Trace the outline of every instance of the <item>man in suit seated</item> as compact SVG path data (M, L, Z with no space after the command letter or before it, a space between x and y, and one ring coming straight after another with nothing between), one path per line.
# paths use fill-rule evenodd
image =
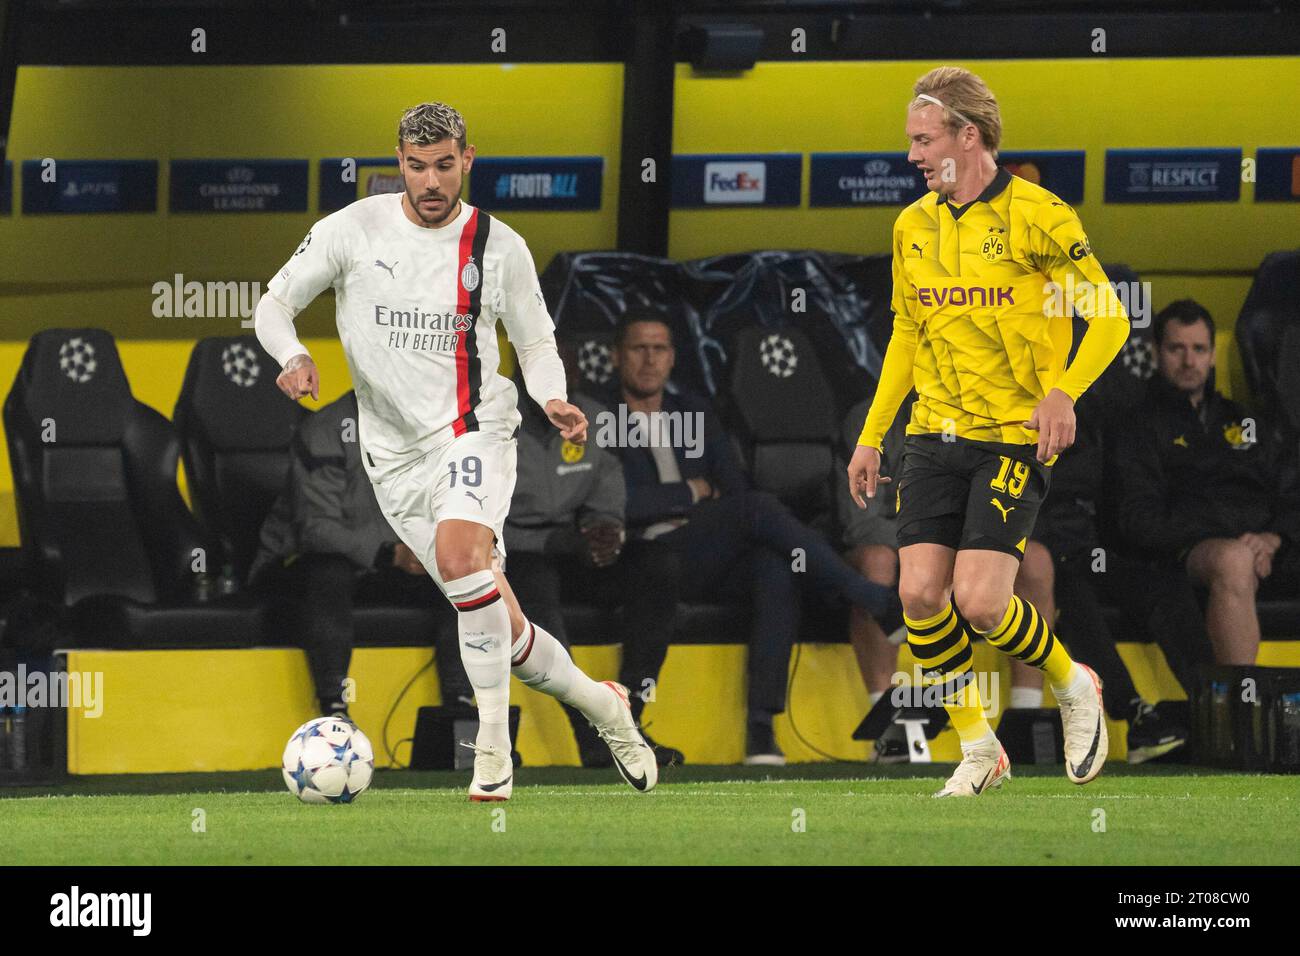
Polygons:
M629 536L671 546L682 566L682 599L711 602L737 600L751 608L746 763L778 765L786 761L773 733L773 718L785 709L789 658L801 621L800 600L806 587L838 595L880 619L902 623L895 591L868 581L846 563L823 535L800 522L774 495L752 489L728 437L709 404L701 398L665 389L674 366L675 350L669 326L652 313L636 312L625 315L617 330L614 352L619 381L611 404L626 403L629 421L636 412L664 423L691 417L696 444L689 448L651 423L651 435L658 431L660 439L648 444L616 441L625 472ZM796 571L795 549L803 549L805 571ZM605 441L601 427L593 430L597 443Z
M646 703L655 698L660 670L673 635L678 606L679 570L674 552L661 542L624 539L626 489L618 455L592 441L580 446L564 440L521 388L519 406L522 418L518 441L518 477L505 530L511 585L525 613L569 648L561 601L571 601L622 610L619 629L613 636L623 645L619 681L630 690L630 707L638 725ZM584 718L575 709L566 707L584 767L611 767L613 756ZM605 408L580 390L575 356L570 343L560 343L571 399L593 423ZM685 762L682 752L655 742L643 727L641 733L661 766Z

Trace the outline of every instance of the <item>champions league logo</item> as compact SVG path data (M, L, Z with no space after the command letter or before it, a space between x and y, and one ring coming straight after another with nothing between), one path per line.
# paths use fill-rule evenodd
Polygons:
M97 364L94 347L91 343L78 336L63 343L60 348L59 355L60 369L76 383L85 383L93 377Z
M798 358L793 341L786 337L775 333L767 336L760 342L760 361L763 368L777 378L787 378L793 375L798 362Z
M261 371L256 354L249 346L236 341L222 350L221 361L223 375L234 384L241 387L250 387L256 384Z

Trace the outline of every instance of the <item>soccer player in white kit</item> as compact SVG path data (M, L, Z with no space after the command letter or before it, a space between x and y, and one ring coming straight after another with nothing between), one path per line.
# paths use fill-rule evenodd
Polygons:
M565 375L530 251L521 237L507 225L459 199L462 185L475 157L460 113L443 103L425 103L407 110L399 123L397 156L405 190L361 199L317 222L261 298L254 318L257 336L269 354L284 367L276 382L290 398L318 397L320 373L294 332L293 317L329 286L335 288L337 326L356 392L362 459L381 508L399 537L415 554L457 611L460 654L475 694L480 720L470 800L503 802L512 794L513 771L507 719L510 675L582 711L610 747L622 776L637 790L648 791L657 783L657 763L631 715L624 686L594 681L577 668L559 641L525 617L504 576L503 529L516 479L517 390L498 372L497 322L502 321L519 358L527 390L568 441L586 442L587 421L579 408L567 402Z

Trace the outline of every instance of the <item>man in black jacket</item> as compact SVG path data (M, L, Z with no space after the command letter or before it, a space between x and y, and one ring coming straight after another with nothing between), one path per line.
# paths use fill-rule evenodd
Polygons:
M1157 641L1175 678L1188 693L1195 689L1198 668L1214 659L1191 583L1183 571L1162 561L1142 560L1112 547L1113 504L1108 493L1108 441L1125 410L1112 405L1101 391L1089 390L1076 405L1077 427L1074 445L1062 452L1054 471L1052 485L1035 525L1035 537L1050 553L1054 562L1056 602L1060 611L1059 634L1074 658L1089 665L1102 677L1105 708L1112 719L1128 722L1128 762L1140 763L1172 751L1186 743L1186 729L1140 695L1115 647L1117 641L1143 640L1143 634ZM1114 629L1103 614L1102 599L1119 606L1124 614Z
M771 765L785 762L772 730L773 717L784 710L789 658L800 620L800 580L841 596L880 619L902 622L895 592L868 581L848 566L825 538L796 519L773 495L752 490L728 437L708 403L696 397L664 390L674 365L675 353L669 326L649 313L630 313L619 325L614 352L621 388L610 404L623 406L616 418L633 426L622 436L610 421L597 422L593 432L598 445L618 447L627 486L627 524L637 538L667 543L678 554L682 569L682 597L688 601L739 598L752 609L746 763ZM795 550L802 549L806 571L799 573Z
M1149 384L1146 399L1121 434L1116 462L1121 482L1120 526L1132 545L1184 565L1192 580L1209 590L1205 624L1220 664L1253 664L1261 636L1254 600L1261 588L1294 597L1300 587L1300 487L1297 483L1294 437L1283 438L1213 388L1214 322L1207 310L1192 300L1182 300L1167 307L1156 318L1157 373Z

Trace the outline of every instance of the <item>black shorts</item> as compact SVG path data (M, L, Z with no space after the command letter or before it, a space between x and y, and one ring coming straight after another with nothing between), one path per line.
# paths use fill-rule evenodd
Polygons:
M941 435L908 435L905 440L902 473L897 482L898 508L898 547L921 543L935 543L958 550L975 549L999 551L1021 558L1050 483L1050 468L1037 460L1035 444L1007 444L955 438L946 442Z

